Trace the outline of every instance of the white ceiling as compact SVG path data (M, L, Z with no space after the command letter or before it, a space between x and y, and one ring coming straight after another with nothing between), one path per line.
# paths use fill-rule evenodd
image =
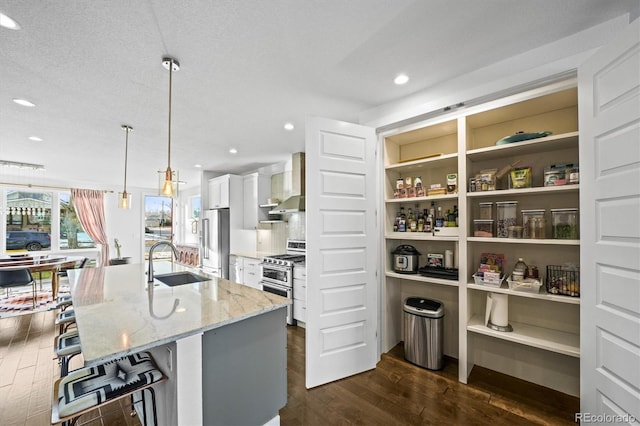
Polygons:
M23 28L17 32L0 27L0 160L44 164L48 179L94 183L117 190L123 177L125 136L120 124L130 124L128 185L140 187L156 187L158 171L167 167L168 73L161 65L162 56L173 56L181 63L181 70L173 75L172 166L189 186L199 184L199 163L207 170L241 173L286 160L292 152L304 150L304 119L308 114L356 122L360 112L404 97L479 68L570 35L629 12L637 15L639 0L266 0L138 0L84 1L0 0L0 11L14 18ZM398 72L405 72L412 78L406 86L396 86L391 82ZM12 98L25 98L37 104L33 109L13 104ZM0 178L16 173L17 169L1 167ZM297 126L291 133L282 128L287 120ZM29 141L28 136L41 136L42 142ZM239 151L234 156L228 152L231 147Z

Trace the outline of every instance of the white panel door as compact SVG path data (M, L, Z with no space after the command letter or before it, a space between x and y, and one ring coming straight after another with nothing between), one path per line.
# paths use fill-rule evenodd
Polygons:
M596 423L636 424L640 419L640 18L611 45L602 48L578 70L579 87L581 219L581 417L582 423Z
M309 118L306 123L306 197L307 277L306 366L306 386L309 388L375 368L377 360L377 270L376 187L375 130L363 126L319 118Z

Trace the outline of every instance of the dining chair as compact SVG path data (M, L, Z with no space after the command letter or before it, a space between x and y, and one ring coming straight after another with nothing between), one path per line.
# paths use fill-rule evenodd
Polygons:
M0 270L0 288L6 288L7 296L8 296L10 287L16 287L25 286L30 284L32 286L33 296L33 308L35 308L36 302L36 284L29 269L25 268L24 269L8 270Z
M57 297L57 304L56 308L60 309L63 311L72 305L72 296L69 294L65 294ZM64 277L68 276L67 271L70 269L80 269L85 268L90 258L84 257L78 264L72 267L61 269L58 273L59 277Z

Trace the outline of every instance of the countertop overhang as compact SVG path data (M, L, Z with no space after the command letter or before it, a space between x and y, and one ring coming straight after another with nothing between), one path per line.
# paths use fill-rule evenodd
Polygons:
M145 264L128 264L124 265L80 269L69 271L69 280L85 364L91 365L108 361L132 353L145 350L284 307L291 303L288 299L219 278L211 277L206 281L170 287L155 280L152 287L148 287ZM170 272L188 271L201 275L207 274L193 268L159 261L154 263L155 275Z

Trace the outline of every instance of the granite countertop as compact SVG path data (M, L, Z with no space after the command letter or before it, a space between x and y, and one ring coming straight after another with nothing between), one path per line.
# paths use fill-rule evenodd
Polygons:
M147 288L145 264L128 264L123 265L73 270L68 272L77 324L80 336L85 364L92 365L108 361L127 354L144 350L281 308L290 303L288 299L212 276L207 281L170 287L156 280L151 292ZM207 275L193 268L159 261L153 263L156 275L169 272L188 271L201 275Z

